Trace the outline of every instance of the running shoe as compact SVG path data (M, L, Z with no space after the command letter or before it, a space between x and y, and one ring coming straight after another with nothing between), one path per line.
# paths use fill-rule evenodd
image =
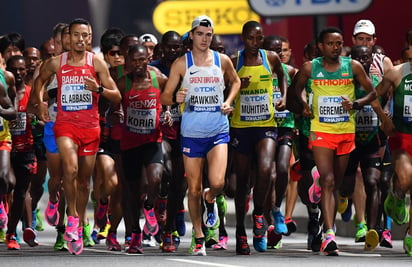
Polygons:
M185 217L185 211L184 209L182 210L177 211L175 222L177 231L178 231L179 236L184 236L186 232Z
M372 251L378 246L379 242L379 237L378 233L375 229L371 229L367 231L365 238L365 243L364 250L367 251Z
M78 239L70 242L68 242L68 250L70 254L74 255L78 255L82 253L83 251L84 246L83 243L83 227L78 227L77 231L78 233ZM66 228L67 230L67 227Z
M155 247L156 245L155 241L152 238L150 234L149 235L143 232L142 235L143 239L142 244L143 247Z
M321 192L322 192L320 184L320 175L316 166L314 166L311 171L311 175L313 179L313 182L308 191L309 198L310 202L316 204L320 202L321 198Z
M406 235L403 241L403 247L405 252L408 256L412 256L412 237L407 235Z
M352 199L348 199L348 204L347 208L341 215L342 220L345 222L347 222L351 220L352 216Z
M278 234L282 234L286 235L288 233L288 229L285 223L285 220L283 215L281 211L276 211L272 210L271 213L271 214L273 218L275 228L275 232Z
M362 222L356 225L356 227L355 242L357 243L361 242L365 242L366 234L368 230L366 225L365 222Z
M293 233L296 232L297 228L297 224L295 220L294 220L290 217L289 217L285 219L285 223L287 227L287 231L286 236L288 236Z
M219 236L219 241L214 246L213 244L213 249L216 250L227 250L228 238L228 236Z
M177 231L173 231L172 233L172 237L175 248L175 250L177 250L180 244L180 237L178 232Z
M0 229L5 229L7 227L8 221L8 215L7 213L4 205L3 202L0 202Z
M108 222L103 228L101 228L97 235L97 239L100 240L105 239L107 237L109 230L111 226Z
M34 215L35 221L35 230L38 231L44 231L44 223L42 218L41 213L39 209L36 209L35 212L35 217Z
M10 250L20 250L20 246L18 242L15 234L8 234L6 235L6 239L7 249Z
M281 243L282 235L277 234L276 235L273 224L268 227L267 234L267 249L277 249L281 247Z
M394 196L392 192L388 192L388 195L384 202L384 210L386 214L392 218L394 222L400 225L407 223L409 220L409 213L406 207L406 205L405 198L401 199L398 199L398 198Z
M204 214L203 212L203 221L206 227L210 228L215 226L218 222L219 221L218 210L217 205L215 200L211 203L206 200L206 193L211 189L207 188L203 191Z
M175 252L176 250L176 246L175 248L173 237L171 232L166 232L163 234L162 241L162 251L165 252Z
M72 216L68 216L67 221L67 225L65 229L64 239L69 242L76 241L79 239L79 235L83 233L78 233L79 223L79 218L77 217Z
M348 206L348 198L346 197L344 197L339 194L338 196L337 205L337 212L342 213L340 214L344 213Z
M130 246L132 240L131 236L125 236L124 249L126 252Z
M68 249L67 245L67 241L63 239L64 232L57 231L57 235L56 240L54 246L54 250L57 251L67 251Z
M195 247L195 233L193 228L192 230L191 239L191 243L189 249L189 250L190 255L193 251Z
M4 229L0 229L0 243L4 243L5 241L5 233Z
M384 230L381 235L380 246L383 247L389 248L393 248L392 241L392 239L391 230Z
M195 245L192 252L192 255L197 256L206 256L205 239L203 238L195 238Z
M106 239L106 246L109 251L121 251L121 246L117 240L117 236L116 233L110 231Z
M206 248L210 248L218 242L218 237L215 230L211 228L206 228L205 241L205 246Z
M37 240L37 235L35 231L32 228L28 227L24 230L23 235L23 239L30 247L34 247L39 245L38 241Z
M107 214L108 208L108 203L104 204L100 203L100 200L99 203L94 215L94 221L96 225L100 228L104 227L107 224L108 220Z
M165 225L167 216L167 198L165 197L163 198L159 197L156 202L155 207L155 212L156 218L159 224L164 225Z
M309 219L307 229L308 232L307 247L308 250L312 250L314 252L319 252L321 247L322 241L322 231L320 226L319 217L319 213L312 213L309 215Z
M97 238L98 234L98 230L97 229L93 229L92 234L91 232L91 237L93 240L95 244L100 244L100 240Z
M322 241L321 249L320 249L325 255L330 256L338 256L338 252L339 252L337 244L335 239L335 235L333 234L327 234L323 242Z
M92 247L96 244L95 243L91 235L91 228L92 228L90 224L88 224L83 226L83 243L84 247Z
M265 235L266 233L266 229L264 221L263 215L259 215L253 214L253 234L254 232L253 241L253 245L256 251L261 252L265 252L267 248L267 240ZM286 229L286 224L285 227Z
M239 255L250 255L250 250L247 239L247 236L242 236L236 235L236 254Z
M51 226L55 226L58 224L59 220L59 215L60 217L58 210L59 202L53 203L49 200L45 210L44 216L47 223Z
M131 241L130 245L127 249L126 252L130 254L144 254L142 243L142 233L132 233Z
M148 210L145 208L143 208L144 216L146 221L145 222L145 226L144 224L143 231L147 234L149 234L153 236L156 235L159 229L154 210L154 208L152 208Z

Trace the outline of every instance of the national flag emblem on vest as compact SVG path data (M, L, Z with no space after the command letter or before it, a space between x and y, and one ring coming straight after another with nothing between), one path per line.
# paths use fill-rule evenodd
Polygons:
M347 67L345 66L343 66L342 69L341 76L344 77L348 77L349 75L349 71Z

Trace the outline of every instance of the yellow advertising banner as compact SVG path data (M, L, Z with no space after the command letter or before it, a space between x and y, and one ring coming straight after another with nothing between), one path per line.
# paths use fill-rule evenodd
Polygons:
M185 33L191 29L191 23L194 18L200 15L207 15L214 21L214 33L219 34L240 34L244 23L250 20L260 21L259 15L252 11L247 0L211 0L207 1L203 0L194 0L190 1L182 0L177 1L165 1L160 3L155 9L153 15L153 23L157 30L162 34L169 30L173 30L181 34Z

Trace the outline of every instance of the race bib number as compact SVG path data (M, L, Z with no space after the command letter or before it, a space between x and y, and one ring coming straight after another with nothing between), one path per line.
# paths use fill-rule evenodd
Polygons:
M343 100L341 96L318 96L318 111L319 121L323 123L330 123L349 122L349 113L343 108L341 104L342 100ZM344 96L345 98L349 98L348 96Z
M127 107L126 129L129 131L133 133L144 134L150 134L154 132L155 131L156 121L156 109L139 109Z
M66 84L62 86L61 93L61 99L60 99L63 111L73 111L88 110L92 109L92 92L84 89L84 84Z

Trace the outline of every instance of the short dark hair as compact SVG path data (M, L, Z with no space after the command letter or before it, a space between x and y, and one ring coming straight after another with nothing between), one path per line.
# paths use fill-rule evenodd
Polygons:
M144 52L143 51L147 54L148 54L147 48L144 46L140 44L136 44L136 45L131 46L128 51L128 56L129 56L136 52L140 51Z
M162 36L161 43L165 43L174 37L177 37L180 41L181 39L181 35L175 31L169 31L165 33Z
M6 69L10 69L10 67L11 63L15 61L22 60L25 62L25 57L21 55L14 55L8 59L6 65Z
M335 27L328 27L324 29L319 33L319 35L317 41L319 43L323 43L325 35L331 33L339 33L342 37L343 35L343 33L339 28Z
M262 28L262 26L259 22L255 21L249 21L245 23L242 28L242 35L245 35L248 30L252 28Z
M13 32L3 36L0 40L0 53L2 53L3 54L7 48L11 45L16 47L22 52L24 51L25 47L25 41L23 37L20 33L14 32Z
M81 18L77 18L73 20L69 25L69 32L71 32L72 28L73 25L77 25L79 24L88 26L92 26L91 25L86 19Z
M65 27L69 26L69 24L60 22L61 23L56 24L53 28L53 38L55 38L60 34L61 36L61 33L64 29Z

